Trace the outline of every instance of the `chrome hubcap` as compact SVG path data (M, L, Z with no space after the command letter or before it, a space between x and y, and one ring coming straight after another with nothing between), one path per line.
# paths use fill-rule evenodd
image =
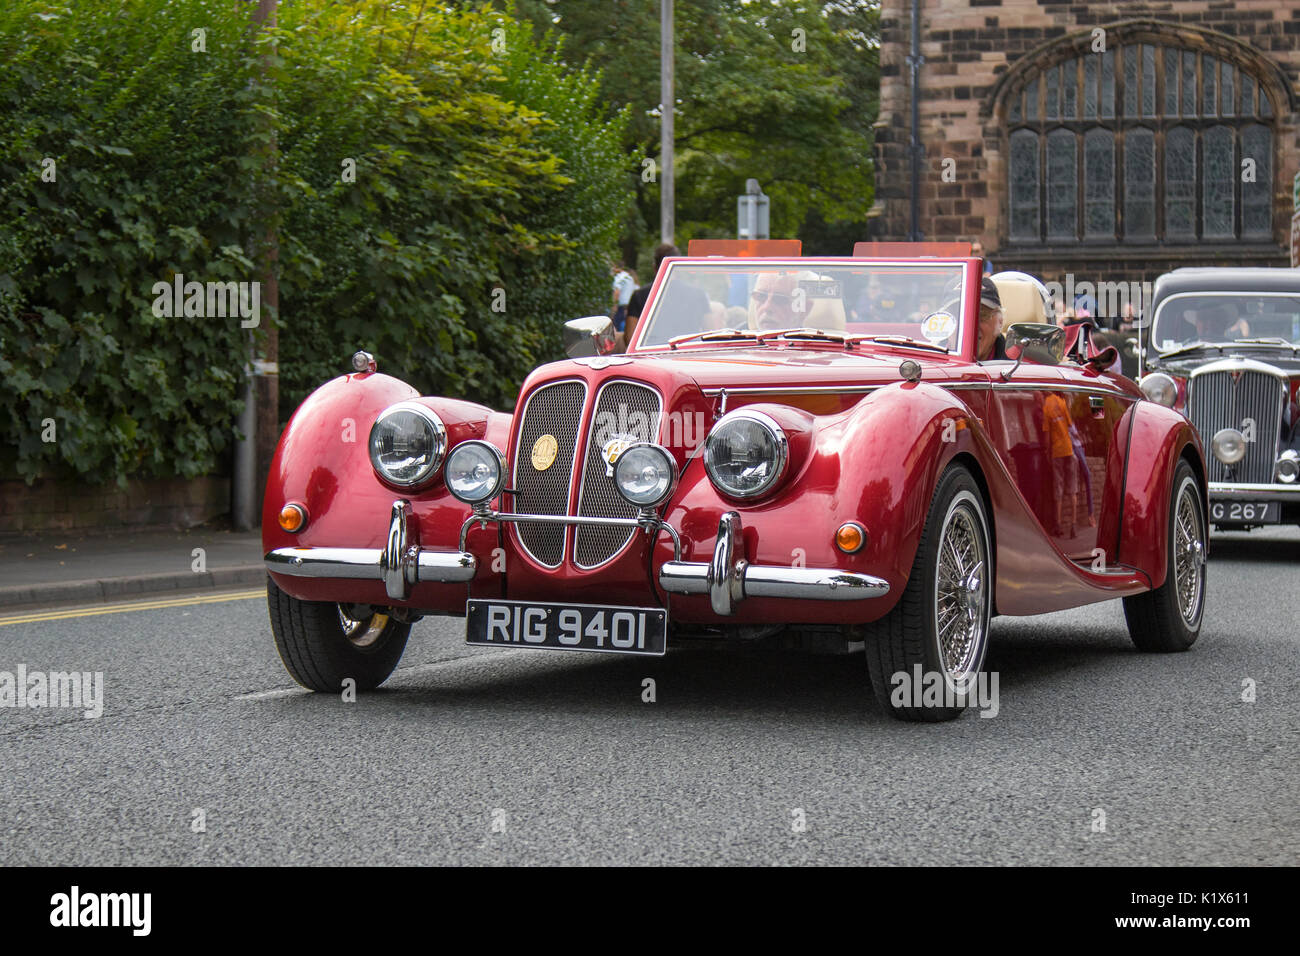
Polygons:
M970 504L963 501L950 510L940 539L936 596L936 625L941 663L948 676L960 686L981 664L987 621L988 594L985 570L987 559L986 546L980 520Z
M1173 569L1177 599L1182 618L1189 627L1194 627L1200 619L1205 577L1206 552L1204 531L1197 496L1189 479L1182 487L1179 494L1174 527Z

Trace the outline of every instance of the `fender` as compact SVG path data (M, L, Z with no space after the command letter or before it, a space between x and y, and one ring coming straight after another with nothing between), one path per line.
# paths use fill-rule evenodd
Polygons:
M1167 539L1174 472L1179 459L1185 455L1190 458L1200 484L1204 525L1209 529L1207 473L1201 441L1193 425L1180 412L1149 401L1134 403L1128 414L1132 416L1126 470L1118 561L1144 570L1150 578L1152 589L1164 584L1168 570Z
M469 438L484 438L504 448L512 417L470 402L422 397L413 387L393 377L369 372L341 376L316 389L296 410L279 441L267 479L262 516L263 551L298 546L381 548L385 543L393 501L403 497L411 502L422 546L452 550L458 546L459 530L470 509L449 495L440 475L429 485L415 492L385 485L375 473L369 459L368 438L371 427L384 408L399 401L416 401L430 408L447 427L448 449ZM315 579L272 574L278 586L299 599L390 604L380 582ZM436 609L463 608L466 592L463 585L418 584L406 605ZM309 522L299 534L286 533L278 524L279 511L289 500L305 505ZM476 579L474 589L500 590L487 565Z
M666 518L681 530L686 560L707 561L711 555L721 514L732 509L742 516L745 557L754 564L834 567L882 576L890 582L890 594L876 600L845 605L810 602L795 610L789 601L769 605L760 599L742 602L733 620L739 623L765 623L782 613L808 623L867 622L886 615L898 601L911 570L923 523L940 473L957 454L983 455L973 441L976 420L968 407L947 390L925 383L892 383L873 392L847 412L812 418L811 441L796 471L774 497L750 504L723 499L708 480L702 461L690 460ZM832 540L837 528L846 521L858 521L867 531L867 543L855 554L840 553ZM678 620L712 620L707 598L673 596L671 605ZM794 414L787 406L758 403L744 406L781 420ZM662 541L656 552L656 565L672 555Z

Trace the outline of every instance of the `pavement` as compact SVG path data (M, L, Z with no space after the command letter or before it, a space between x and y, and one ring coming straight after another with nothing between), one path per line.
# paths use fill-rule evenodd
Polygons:
M186 531L131 531L85 534L73 532L57 532L35 535L0 536L0 608L16 609L26 606L65 603L91 603L154 593L261 585L265 579L260 533L197 529Z
M680 642L663 659L470 647L460 618L426 618L416 624L398 669L382 689L357 695L314 694L296 687L281 664L270 633L264 591L218 592L43 613L0 614L0 672L102 674L98 716L84 704L0 706L0 865L616 865L620 864L1294 866L1300 861L1300 725L1295 664L1300 643L1300 529L1276 528L1212 538L1205 624L1196 646L1184 654L1143 654L1132 647L1118 600L1046 616L995 619L988 666L1001 676L997 717L969 713L951 724L901 724L883 713L872 697L862 653L834 657L772 651L738 642ZM1225 888L1201 875L1187 889Z

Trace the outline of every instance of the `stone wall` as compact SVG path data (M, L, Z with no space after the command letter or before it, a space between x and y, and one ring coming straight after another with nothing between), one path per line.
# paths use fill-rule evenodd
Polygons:
M175 479L131 480L123 490L114 485L95 486L72 482L40 480L30 486L22 481L0 481L0 535L27 532L97 530L146 527L187 528L199 525L228 514L230 510L230 478L206 477L192 480Z
M1036 271L1080 271L1111 263L1133 277L1151 279L1168 269L1191 264L1288 265L1292 178L1300 167L1300 5L1272 0L1180 0L1151 3L1082 3L1065 0L921 0L921 140L925 150L920 181L921 231L926 240L982 239L997 265ZM1274 151L1274 242L1202 244L1088 248L1085 244L1008 248L1005 112L1000 97L1009 85L1003 78L1051 56L1063 41L1079 45L1098 27L1133 31L1145 23L1160 28L1165 43L1182 36L1217 55L1267 58L1277 79ZM877 205L873 211L872 238L883 240L908 240L910 225L909 96L910 0L882 0L881 106L876 149ZM953 160L954 182L943 181L943 160Z

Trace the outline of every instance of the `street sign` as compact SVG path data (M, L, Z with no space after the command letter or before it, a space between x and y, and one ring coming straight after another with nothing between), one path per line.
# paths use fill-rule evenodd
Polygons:
M1292 268L1300 268L1300 211L1296 211L1298 212L1293 216L1291 224L1290 251L1291 249L1291 264Z
M769 216L769 197L762 192L756 179L751 178L746 181L746 194L737 197L737 237L742 240L765 239L770 238Z

